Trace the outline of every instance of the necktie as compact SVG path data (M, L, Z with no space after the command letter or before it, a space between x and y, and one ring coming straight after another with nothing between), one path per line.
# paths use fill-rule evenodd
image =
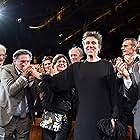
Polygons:
M123 85L123 90L124 96L126 96L129 100L130 96L129 98L130 94L129 96L129 90L125 85L124 83ZM130 75L130 77L133 85L135 82L135 81L133 73L129 73Z
M21 113L20 117L23 118L27 117L26 116L26 103L25 96L23 96L21 104Z

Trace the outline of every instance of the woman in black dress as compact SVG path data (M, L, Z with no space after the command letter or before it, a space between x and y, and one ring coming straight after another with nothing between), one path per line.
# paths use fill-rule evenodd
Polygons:
M104 139L99 135L97 128L97 124L101 118L112 118L112 124L114 127L115 123L114 119L117 118L118 114L117 105L117 99L116 78L113 69L112 64L107 61L101 59L98 55L101 49L102 37L98 32L94 31L88 31L84 33L82 41L87 58L84 62L80 62L70 65L67 69L51 78L49 75L42 76L34 71L33 74L35 77L42 78L44 84L49 85L49 86L52 90L57 92L60 91L64 91L69 90L74 87L77 91L79 95L79 99L80 103L79 106L78 115L76 121L75 136L74 134L75 140L100 140Z

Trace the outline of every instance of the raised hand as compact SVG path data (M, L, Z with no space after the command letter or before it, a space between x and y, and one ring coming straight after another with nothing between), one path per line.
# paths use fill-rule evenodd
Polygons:
M32 75L33 67L32 65L25 65L23 69L22 74L24 77L28 78L30 78L28 77Z
M31 74L32 76L38 79L40 79L40 75L42 75L42 73L38 72L36 68L32 65Z
M115 66L119 74L123 76L127 79L129 78L129 73L127 69L127 64L124 62L123 62L122 58L118 57L120 58L117 58Z

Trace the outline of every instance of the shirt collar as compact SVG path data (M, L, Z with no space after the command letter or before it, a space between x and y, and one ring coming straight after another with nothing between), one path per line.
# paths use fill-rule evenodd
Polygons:
M22 73L18 70L19 69L15 67L15 69L18 75L20 75Z

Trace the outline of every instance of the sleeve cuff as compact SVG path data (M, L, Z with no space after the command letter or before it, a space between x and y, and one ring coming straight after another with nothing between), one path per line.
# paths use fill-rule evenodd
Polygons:
M131 87L132 83L132 81L130 77L127 79L124 77L123 78L125 87L128 89Z
M28 79L21 75L20 77L25 81L28 82Z

